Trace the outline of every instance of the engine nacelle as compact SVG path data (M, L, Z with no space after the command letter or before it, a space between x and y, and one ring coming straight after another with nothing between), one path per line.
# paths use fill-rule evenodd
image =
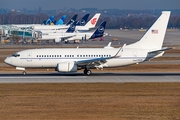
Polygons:
M61 39L59 38L54 39L55 41L55 43L57 43L61 42Z
M77 72L77 65L73 62L61 62L63 63L58 63L56 69L56 71L61 72Z

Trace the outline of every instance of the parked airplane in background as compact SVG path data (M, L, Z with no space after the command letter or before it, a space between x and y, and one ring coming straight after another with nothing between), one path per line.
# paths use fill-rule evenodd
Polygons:
M38 26L42 26L43 23L45 25L49 25L53 22L54 18L54 16L50 16L47 20L44 20L42 24L11 24L9 25L8 26L16 28L24 28L22 29L26 28L29 29L33 27L31 26L37 25Z
M117 48L106 47L104 48L68 48L64 49L58 48L34 49L25 50L18 52L15 53L11 56L6 58L4 61L7 64L16 67L16 69L25 71L22 73L26 75L25 68L55 68L56 71L61 72L76 72L81 69L84 69L84 74L88 75L92 74L90 69L96 68L97 69L101 69L109 67L127 66L128 65L144 62L163 55L165 50L166 50L170 49L166 47L162 49L162 46L164 39L170 15L170 11L163 11L162 14L140 40L135 43L128 45L123 45L123 47Z
M77 26L73 25L73 29L71 25L70 27L71 31L69 31L69 30L56 33L43 33L41 39L38 40L46 40L51 39L55 40L56 43L58 43L62 41L63 40L67 43L68 41L77 40L77 39L80 40L83 38L86 40L92 39L100 37L102 37L104 34L106 24L105 20L104 22L102 22L98 28L93 32L81 32L83 33L78 32L74 32L76 28L75 27Z
M75 22L77 18L77 14L75 14L66 24L62 25L53 26L41 25L36 25L32 26L33 30L36 31L41 31L42 33L46 33L59 32L63 32L60 30L68 29L70 24L74 22L74 20ZM78 21L77 25L78 24L76 27L76 32L77 30L84 31L88 31L93 28L95 28L95 27L100 16L100 13L96 13L98 14L95 14L87 23L88 15L86 15L79 21L84 21L86 23L83 27L82 23L80 26Z
M68 37L73 37L75 34L74 33L77 22L75 21L73 24L72 22L68 29L65 30L67 31L63 31L63 29L61 33L43 33L40 39L38 40L55 40L55 42L59 42L63 39L70 38Z
M67 24L71 23L72 25L73 20L74 22L77 17L77 14L75 15L68 21L66 25L61 25L54 26L38 25L32 26L33 31L33 35L32 33L34 39L38 39L39 37L37 38L36 36L46 35L44 37L40 37L41 40L46 39L44 40L48 40L45 38L49 38L51 37L52 39L52 34L54 34L53 37L54 39L55 35L54 37L55 33L56 35L57 36L63 36L59 34L61 34L67 32L65 31L69 28L69 24L68 26ZM80 26L76 26L76 27L75 31L78 32L76 31L83 32L89 32L90 29L95 28L95 24L96 25L98 20L100 16L100 13L98 13L94 15L89 21L88 23L87 21L89 14L86 14L80 21L82 22L79 22L76 24ZM55 39L56 42L60 42L61 40L62 39L58 39L60 37L56 37L57 39ZM84 35L83 37L82 35L80 39L83 39L81 38L86 36ZM73 39L69 39L72 40L73 40L77 38L77 37ZM85 22L86 24L83 26L82 26Z
M66 24L67 25L51 25L53 26L49 25L33 25L32 27L33 31L38 31L50 30L54 30L67 29L69 28L69 25L75 21L76 21L77 15L76 13ZM50 31L46 31L48 32Z
M72 41L77 40L82 40L80 39L88 40L97 38L105 36L104 35L104 34L106 23L104 20L94 32L75 32L75 35L66 39L65 41L70 41L74 40Z
M41 34L46 33L55 33L60 32L58 33L63 32L64 32L68 29L70 24L71 24L75 21L76 21L78 15L76 13L67 23L63 25L53 26L46 26L38 25L40 26L35 26L31 27L33 28L33 31L39 31L43 33ZM82 18L82 19L77 22L76 26L82 26L87 23L87 20L89 16L89 14L87 14L83 17Z
M12 27L24 29L33 29L35 25L36 26L47 26L45 27L52 25L60 25L64 23L66 16L67 15L63 15L57 22L55 21L54 20L54 16L49 16L51 17L46 20L41 24L15 24L9 25Z

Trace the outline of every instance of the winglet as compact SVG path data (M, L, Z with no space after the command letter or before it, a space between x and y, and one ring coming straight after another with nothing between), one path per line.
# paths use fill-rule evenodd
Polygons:
M115 48L111 46L111 43L113 42L109 42L107 46L103 47L106 48Z
M111 47L111 43L113 42L109 42L107 46L107 47Z
M124 48L126 45L125 43L123 46L119 48L118 52L113 56L110 58L116 58L121 56Z

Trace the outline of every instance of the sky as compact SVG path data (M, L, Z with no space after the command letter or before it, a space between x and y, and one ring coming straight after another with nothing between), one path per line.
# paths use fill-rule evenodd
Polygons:
M83 8L89 8L108 9L132 9L136 10L151 9L161 9L165 10L172 9L180 9L180 0L0 0L0 10L1 8L14 9L20 9L24 8L32 10L34 9L38 9L40 7L44 10L48 10L66 8L74 8L78 9Z

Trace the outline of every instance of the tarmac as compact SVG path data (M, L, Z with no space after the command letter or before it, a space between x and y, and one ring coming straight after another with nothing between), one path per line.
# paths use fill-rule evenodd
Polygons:
M180 73L154 73L150 72L146 73L111 73L105 72L107 73L94 73L90 76L85 76L84 74L80 73L70 73L66 74L60 73L54 73L44 74L42 73L38 74L34 74L32 73L25 76L24 76L20 74L0 74L0 81L1 85L3 83L125 83L132 82L130 83L143 82L143 83L150 82L180 82Z

